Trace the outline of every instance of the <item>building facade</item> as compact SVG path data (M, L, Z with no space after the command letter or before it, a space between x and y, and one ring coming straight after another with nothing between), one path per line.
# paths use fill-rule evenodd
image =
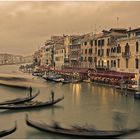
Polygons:
M54 56L55 68L59 70L61 70L64 64L65 53L65 49L63 44L56 44L56 46L54 52Z
M140 69L139 71L140 65L140 28L136 28L138 29L129 30L127 33L127 37L120 39L119 39L117 43L120 48L121 48L120 51L121 52L118 58L118 60L117 71L126 72L136 73L135 74L135 81L136 79L137 83L140 83Z
M94 60L95 52L95 46L93 45L94 41L94 36L92 35L88 35L90 36L85 36L84 39L81 40L81 67L84 68L94 68L95 66Z
M81 42L82 36L75 35L74 37L74 35L70 37L69 51L70 55L69 54L70 66L73 68L80 68L81 66Z

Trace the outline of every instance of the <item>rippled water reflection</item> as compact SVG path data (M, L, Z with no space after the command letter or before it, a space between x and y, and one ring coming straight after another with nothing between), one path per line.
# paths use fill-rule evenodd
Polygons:
M33 78L34 82L41 83L37 85L37 89L35 85L32 92L36 92L39 87L40 91L40 95L36 99L41 101L45 101L49 99L51 89L53 89L55 93L55 98L59 97L63 95L66 96L64 100L52 107L26 110L15 111L7 110L0 110L0 129L7 128L11 127L16 119L18 122L18 128L16 132L4 138L25 138L23 139L30 138L37 139L46 138L72 138L65 136L42 132L30 127L25 124L25 114L28 113L30 118L37 121L42 121L47 123L51 123L54 120L59 122L65 125L69 125L78 124L83 125L87 124L90 125L94 125L98 129L113 129L121 127L135 127L140 121L139 117L140 115L140 100L134 100L132 95L125 96L120 93L114 89L108 87L96 85L91 83L69 84L65 84L50 82L46 82L45 80L35 77L37 78ZM24 90L13 88L2 86L0 86L0 101L26 96L29 91L24 89ZM0 69L0 71L7 69L13 69L10 71L16 71L17 66L5 66ZM140 138L140 133L135 134L123 138Z

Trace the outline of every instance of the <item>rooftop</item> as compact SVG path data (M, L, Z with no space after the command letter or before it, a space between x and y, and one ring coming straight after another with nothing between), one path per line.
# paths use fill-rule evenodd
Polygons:
M140 28L134 28L136 29L131 29L127 32L135 32L140 31Z

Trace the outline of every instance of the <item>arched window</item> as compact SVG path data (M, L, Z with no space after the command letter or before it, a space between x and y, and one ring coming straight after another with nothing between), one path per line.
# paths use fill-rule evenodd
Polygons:
M120 44L118 44L117 49L117 53L121 53L121 48Z
M116 47L114 47L114 54L116 51Z
M111 48L111 53L113 53L113 48Z
M125 52L129 52L130 50L130 45L129 47L128 42L125 47Z
M136 52L139 52L139 42L136 42Z
M136 58L135 61L135 68L138 69L139 67L139 59Z
M102 68L104 65L104 61L102 59Z
M116 67L116 60L114 60L114 67Z

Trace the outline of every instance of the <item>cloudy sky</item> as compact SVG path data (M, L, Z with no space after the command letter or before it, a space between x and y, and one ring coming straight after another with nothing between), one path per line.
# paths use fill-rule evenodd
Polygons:
M130 27L135 28L140 26L140 20L139 16L140 12L140 2L134 2L130 1L124 2L120 1L116 2L111 1L105 2L106 1L98 2L71 2L66 1L62 2L53 2L45 1L41 2L37 1L27 2L29 1L23 2L2 2L1 0L0 5L0 53L4 53L4 52L16 54L30 55L42 45L45 41L45 40L49 39L51 35L75 34L81 34L95 31L95 26L98 33L104 29L109 29L113 27L119 27L128 28ZM117 21L117 17L119 17L118 23Z

